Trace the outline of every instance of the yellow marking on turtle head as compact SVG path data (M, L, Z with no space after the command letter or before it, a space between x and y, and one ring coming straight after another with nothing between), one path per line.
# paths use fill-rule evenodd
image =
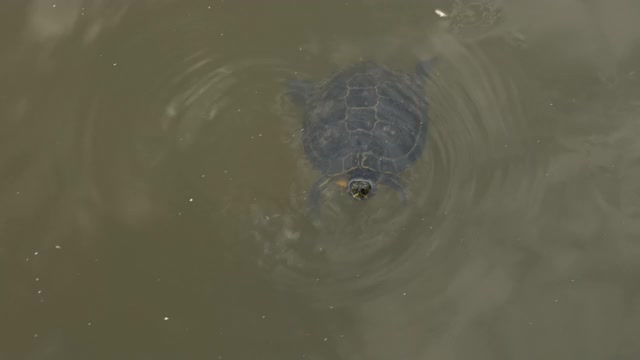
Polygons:
M344 189L347 187L348 183L347 179L343 178L338 178L335 182L335 184Z

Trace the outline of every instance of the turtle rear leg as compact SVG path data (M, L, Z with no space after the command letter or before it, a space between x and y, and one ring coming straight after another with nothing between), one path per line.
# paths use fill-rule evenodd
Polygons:
M428 59L420 61L416 66L415 72L418 77L419 78L423 80L431 77L431 73L438 59L437 57L433 57Z
M287 94L292 101L294 103L299 106L304 106L307 102L310 96L314 90L316 86L315 82L308 80L304 80L296 79L287 81Z

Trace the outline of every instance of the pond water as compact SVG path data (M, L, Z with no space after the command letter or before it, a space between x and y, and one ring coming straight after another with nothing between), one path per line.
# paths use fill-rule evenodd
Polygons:
M640 353L640 109L640 3L633 0L427 0L309 1L185 0L125 1L89 0L35 0L0 4L0 359L419 359L636 359ZM310 210L308 195L320 175L305 156L303 114L286 95L286 82L295 78L321 81L349 65L368 59L408 74L425 59L435 59L424 94L429 104L427 140L422 157L400 175L409 197L405 203L388 186L366 201L354 201L337 186L328 186L316 211Z

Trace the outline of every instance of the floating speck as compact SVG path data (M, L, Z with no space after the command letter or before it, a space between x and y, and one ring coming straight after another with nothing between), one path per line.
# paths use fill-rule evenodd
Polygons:
M57 249L61 249L61 246L57 245L55 245L56 250Z
M195 200L192 198L191 198L187 201L192 202Z
M37 250L35 253L34 251L34 255L37 256L38 254Z
M54 8L58 5L55 4L53 4L52 7Z
M266 315L262 315L262 319L265 319L266 317Z
M38 290L37 293L40 294L42 293L42 290Z
M328 342L328 338L324 338L325 343L327 340Z
M261 132L260 134L258 134L259 137L263 137L262 136Z
M169 320L169 317L166 317L166 316L162 319L165 321Z
M90 326L92 325L92 322L88 322L87 325Z
M36 276L35 281L39 281L39 278L37 277Z
M32 336L35 338L38 338L39 335L36 333Z
M201 178L205 178L206 176L207 175L203 174L202 173Z
M408 294L405 292L404 291L402 295L405 296Z
M436 9L435 12L438 16L442 17L446 17L448 15L445 12L439 9Z
M117 67L117 63L113 63L114 68L116 65Z

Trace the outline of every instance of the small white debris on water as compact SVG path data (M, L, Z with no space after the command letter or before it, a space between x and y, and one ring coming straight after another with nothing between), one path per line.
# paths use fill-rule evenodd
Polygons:
M191 198L190 197L189 202L193 202L194 200L195 199Z
M113 63L114 68L116 65L117 67L117 63Z
M406 296L408 294L405 292L403 292L403 296Z
M262 133L261 133L257 135L260 137L262 137Z
M439 17L447 17L447 14L443 11L439 9L436 9L435 12Z
M262 319L265 319L266 317L266 315L262 315Z
M19 196L20 194L19 190L18 192L17 190L16 195Z
M40 294L42 293L42 290L38 290L37 293Z
M61 246L57 245L55 245L56 250L57 249L61 249Z
M205 178L205 176L207 175L203 174L202 173L201 178Z
M53 4L52 7L54 8L58 5L55 4Z
M39 281L39 278L37 277L36 276L35 281Z
M90 326L92 325L92 322L88 322L87 325Z
M327 340L328 342L328 338L324 338L325 343Z
M166 316L162 319L165 321L169 320L169 317L166 317Z
M35 253L34 251L34 255L37 256L38 254L37 250Z
M36 332L33 336L34 338L38 338L38 334Z

